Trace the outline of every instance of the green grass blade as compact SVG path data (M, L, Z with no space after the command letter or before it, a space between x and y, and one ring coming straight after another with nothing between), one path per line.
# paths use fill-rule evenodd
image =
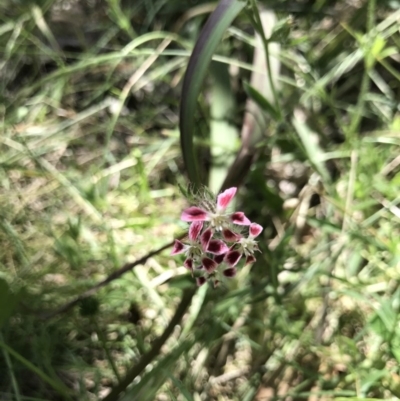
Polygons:
M322 161L324 153L322 149L316 141L313 134L311 130L303 119L302 113L298 112L292 120L292 124L300 139L301 140L302 148L307 158L311 164L316 170L324 180L324 182L329 182L330 180L329 174L325 166L325 165Z
M14 392L15 398L16 401L21 401L21 397L18 383L14 373L14 371L11 360L7 351L3 349L3 356L7 366L7 368L11 382L12 387ZM0 341L5 341L2 339L4 338L0 330Z
M66 399L70 400L71 399L67 392L69 391L62 383L58 383L37 367L13 349L6 344L0 340L0 348L4 349L7 352L11 355L28 369L34 373Z
M245 82L244 83L244 88L247 94L261 109L269 114L274 120L279 121L280 119L280 115L273 105L269 102L265 96L261 94L258 90L251 85Z
M18 302L20 297L20 294L12 292L8 284L4 279L0 278L0 328L6 320L10 317Z
M221 0L217 7L207 21L192 52L183 83L181 104L180 109L180 129L181 145L183 156L189 179L196 185L200 184L200 180L193 149L193 134L194 118L197 100L213 54L225 31L245 5L245 2L237 0Z

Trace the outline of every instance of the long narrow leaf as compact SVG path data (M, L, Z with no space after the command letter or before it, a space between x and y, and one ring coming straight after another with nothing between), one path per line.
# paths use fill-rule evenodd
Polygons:
M323 178L326 183L330 181L329 174L324 163L322 161L324 153L322 149L316 141L314 140L313 135L314 135L304 120L302 113L298 109L295 114L292 120L293 127L294 127L300 139L303 146L303 149L309 161Z
M28 369L34 373L55 390L66 399L71 400L71 398L68 393L69 391L64 384L57 382L20 354L6 344L2 341L0 341L0 347L6 351Z
M273 105L269 102L267 98L254 87L246 82L244 82L244 88L248 96L259 106L261 110L269 114L275 121L279 121L280 117L279 113Z
M197 100L213 54L223 35L226 30L245 5L245 1L235 0L221 0L215 10L210 16L203 28L191 55L183 83L180 111L180 131L181 145L184 161L190 181L195 185L200 185L200 180L193 145L193 136L194 118Z

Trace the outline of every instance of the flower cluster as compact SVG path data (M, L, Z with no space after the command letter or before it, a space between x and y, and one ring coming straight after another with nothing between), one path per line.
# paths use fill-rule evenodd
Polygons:
M227 212L228 207L238 188L232 187L219 194L216 202L208 199L199 200L198 204L202 207L192 206L183 211L180 219L191 223L188 232L188 241L182 242L176 239L171 255L185 254L186 258L183 266L190 270L195 277L198 285L202 285L209 280L213 280L215 286L221 281L217 278L221 272L223 276L230 278L235 276L237 272L236 267L242 257L245 256L245 264L254 263L255 259L254 252L260 250L255 239L264 229L259 224L250 222L243 212ZM247 225L248 231L244 236L242 232Z

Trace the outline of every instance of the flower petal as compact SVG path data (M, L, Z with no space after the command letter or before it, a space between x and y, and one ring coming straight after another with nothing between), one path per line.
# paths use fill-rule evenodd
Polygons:
M210 274L211 273L217 268L218 264L213 260L209 258L205 257L202 260L202 264L204 269Z
M250 227L249 228L249 236L253 238L257 237L261 232L262 232L263 228L262 226L256 223L251 223Z
M234 212L230 217L232 221L234 224L243 225L250 225L251 223L249 219L245 216L243 212Z
M229 229L225 229L227 228L223 229L222 234L225 240L229 242L235 242L239 240L241 236L240 235L235 233Z
M235 196L237 189L236 187L232 187L219 194L217 198L217 209L220 211L226 209L226 208L229 204L234 196Z
M202 246L203 250L206 250L213 235L213 232L211 228L209 228L203 232L200 239Z
M203 285L204 283L205 285L206 279L205 277L200 277L196 278L197 287L198 285L199 287Z
M185 260L184 263L184 267L185 267L190 270L192 271L193 269L193 259L189 258Z
M195 241L198 237L203 227L203 222L201 221L196 221L192 222L189 228L189 239L193 241Z
M239 261L242 256L242 253L238 251L234 250L232 250L226 254L224 260L229 266L234 267Z
M252 255L248 255L246 259L245 265L254 263L256 260L256 258Z
M204 210L194 206L186 209L182 212L181 216L181 220L189 222L196 221L206 221L208 217L208 213Z
M226 254L222 254L214 256L214 260L218 265L222 263L224 259L225 255Z
M180 254L184 252L185 252L188 247L188 246L184 244L180 241L179 240L175 240L175 242L173 248L171 252L171 255L175 255Z
M229 249L225 243L221 240L210 240L207 248L207 252L217 255L225 254Z
M235 276L236 276L237 271L236 268L232 267L232 268L225 269L223 272L223 275L227 277L231 278Z

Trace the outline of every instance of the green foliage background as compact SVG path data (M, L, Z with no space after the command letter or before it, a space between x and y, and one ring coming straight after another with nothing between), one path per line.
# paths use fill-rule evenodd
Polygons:
M190 54L215 4L198 1L41 0L5 0L0 5L0 400L204 400L397 399L400 395L400 298L399 185L400 110L399 1L247 1L214 52L198 97L181 88ZM214 289L206 285L197 289L179 257L170 258L168 245L188 227L178 217L188 204L181 192L188 187L187 164L196 160L202 182L216 192L221 185L240 185L236 207L265 228L259 242L262 251L255 265L243 267L235 278ZM262 72L273 89L269 96L252 83L255 29L260 34L265 51L272 42L280 44L278 52L269 51L268 62L278 58L282 66L277 74ZM258 107L257 122L248 143L240 136L249 99ZM183 118L194 136L183 164L179 123ZM276 18L270 39L262 31L261 17L263 8L268 6ZM184 106L192 102L191 114L185 114Z

